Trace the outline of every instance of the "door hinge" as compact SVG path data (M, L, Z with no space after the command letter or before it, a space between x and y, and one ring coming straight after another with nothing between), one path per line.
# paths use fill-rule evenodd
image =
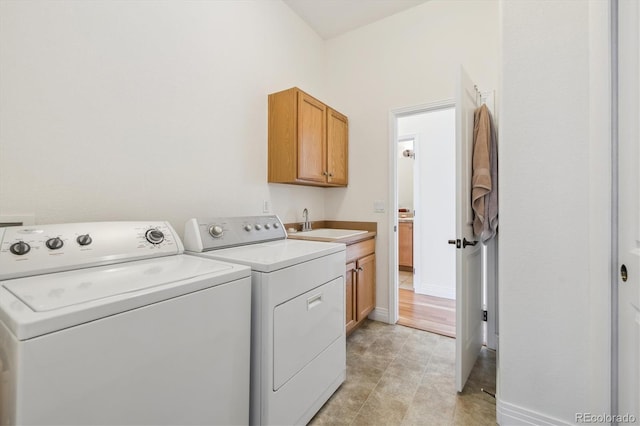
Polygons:
M488 312L487 310L483 310L483 321L488 321Z

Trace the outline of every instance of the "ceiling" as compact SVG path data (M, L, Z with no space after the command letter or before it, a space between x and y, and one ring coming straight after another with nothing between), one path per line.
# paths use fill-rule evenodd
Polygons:
M324 39L329 39L366 25L428 1L429 0L283 0L287 5L306 22Z

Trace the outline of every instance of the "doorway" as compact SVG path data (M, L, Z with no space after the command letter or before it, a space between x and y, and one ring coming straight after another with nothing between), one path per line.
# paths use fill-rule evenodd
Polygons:
M455 178L455 234L440 241L443 246L455 247L456 347L456 387L459 392L463 391L472 368L482 348L488 328L485 321L492 319L492 313L482 306L495 297L483 298L484 289L488 287L485 261L487 252L474 238L473 217L471 202L472 162L474 127L474 117L480 105L484 103L492 110L491 105L493 96L487 96L479 90L462 66L458 66L456 79L456 101L446 101L418 106L394 109L389 113L390 148L389 163L389 196L392 206L389 223L390 227L389 252L389 304L388 317L389 323L394 324L398 321L398 208L397 187L398 123L401 118L419 113L447 109L455 109L455 160L451 168ZM439 177L434 180L420 184L434 189L440 186ZM435 230L440 227L440 223L425 223L429 228ZM413 255L423 259L422 255L418 253ZM418 142L414 147L422 147ZM416 226L422 221L415 221ZM433 197L429 192L428 199ZM421 155L416 150L416 156Z
M407 326L455 338L455 312L456 268L455 249L443 243L455 234L455 172L455 108L451 105L443 105L438 107L411 113L398 117L397 122L398 143L396 159L398 252L398 324Z

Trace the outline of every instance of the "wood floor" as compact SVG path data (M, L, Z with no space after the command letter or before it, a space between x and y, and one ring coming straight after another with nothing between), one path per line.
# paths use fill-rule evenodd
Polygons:
M456 329L455 324L455 300L441 298L413 293L415 291L405 288L399 288L399 317L398 324L431 332L454 338Z

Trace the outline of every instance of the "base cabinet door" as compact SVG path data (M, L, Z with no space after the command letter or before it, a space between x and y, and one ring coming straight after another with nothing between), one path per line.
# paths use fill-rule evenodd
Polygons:
M365 318L373 310L375 306L375 254L371 254L356 261L356 269L357 273L356 282L356 320L360 321Z
M355 290L356 290L355 284L356 280L356 262L352 262L346 265L346 284L345 282L346 296L345 298L346 302L346 332L348 333L355 327L357 322L356 317L356 308L355 304L356 300Z
M399 222L399 233L398 237L399 247L399 266L410 268L414 267L413 266L413 223L403 222Z
M375 250L375 238L370 238L347 245L346 254L346 299L346 333L348 334L360 326L371 312L375 309L376 299L376 273Z

